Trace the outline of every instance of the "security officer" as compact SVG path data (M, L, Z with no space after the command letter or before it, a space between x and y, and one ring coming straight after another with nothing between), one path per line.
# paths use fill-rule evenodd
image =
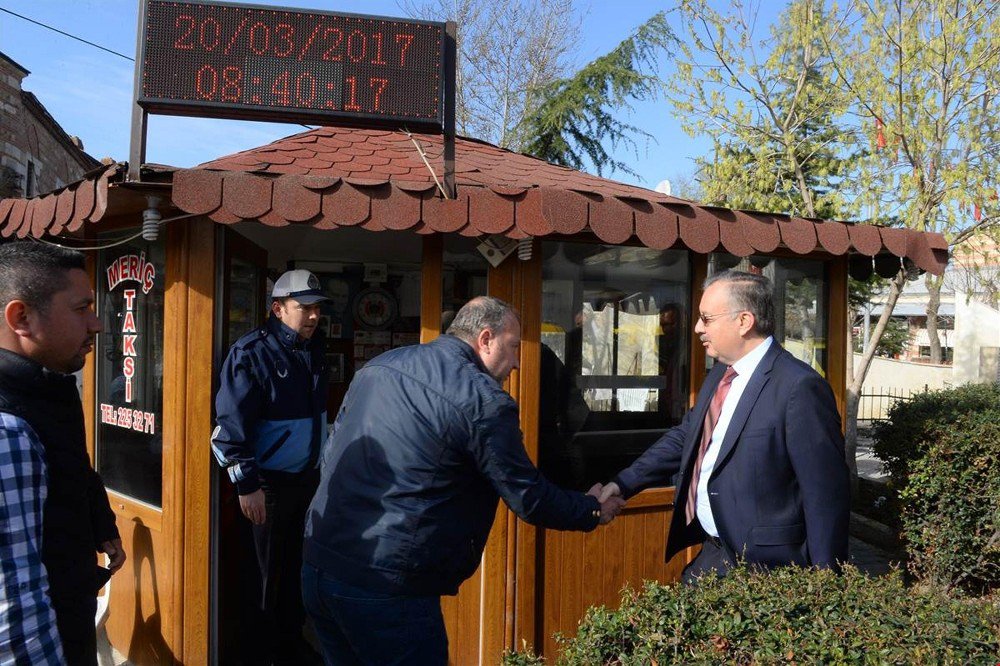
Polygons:
M316 468L319 449L326 432L327 373L324 361L324 335L317 332L321 302L327 300L315 275L305 270L290 270L279 277L272 291L271 315L266 324L242 337L232 347L223 366L216 402L216 426L212 438L213 452L235 485L243 514L250 520L262 582L259 603L264 622L260 636L247 636L246 644L263 640L266 644L252 653L266 663L308 663L314 655L301 636L304 618L300 578L304 517L318 479Z

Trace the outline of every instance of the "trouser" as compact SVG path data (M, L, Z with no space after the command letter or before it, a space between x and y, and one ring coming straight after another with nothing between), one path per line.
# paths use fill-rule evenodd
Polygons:
M96 595L92 597L75 597L71 599L52 599L55 612L58 631L67 666L96 666L97 662L95 619L97 604Z
M327 666L446 666L448 657L448 641L438 596L413 597L382 594L359 588L336 580L307 562L302 568L302 583L305 606L312 620L321 644Z
M252 529L260 576L261 585L257 603L261 612L261 632L257 639L261 642L265 660L276 660L289 653L294 654L303 642L302 631L305 615L302 603L301 581L302 553L305 515L318 483L318 473L312 469L299 473L289 473L262 471L261 476L266 505L266 521L261 525L254 525Z
M683 570L681 582L689 586L696 585L701 576L713 571L720 577L724 576L734 567L734 559L728 549L722 541L716 537L706 535L706 539L703 543L701 553Z

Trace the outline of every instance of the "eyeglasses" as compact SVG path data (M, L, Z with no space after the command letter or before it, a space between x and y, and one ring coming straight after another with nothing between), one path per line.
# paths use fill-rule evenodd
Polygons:
M699 314L699 318L704 325L708 325L709 324L716 319L722 316L727 315L742 313L742 310L735 310L733 311L729 311L711 314Z

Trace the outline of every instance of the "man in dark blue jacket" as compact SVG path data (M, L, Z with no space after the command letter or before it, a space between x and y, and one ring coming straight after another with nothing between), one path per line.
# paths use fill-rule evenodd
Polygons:
M519 427L517 404L500 386L520 360L520 323L512 308L498 299L480 296L462 307L446 333L431 343L392 350L367 363L355 376L337 418L334 433L324 446L320 485L307 514L303 577L305 605L315 624L328 664L416 664L430 666L447 663L447 643L439 596L456 594L460 584L476 571L501 497L521 519L544 528L587 531L614 518L624 502L614 497L603 506L598 502L599 484L586 495L561 489L545 479L527 457Z
M216 400L216 426L212 439L212 450L236 487L242 512L251 521L262 585L258 602L264 615L264 636L249 630L245 643L255 646L248 657L266 662L303 664L310 653L301 635L304 619L300 588L301 548L305 512L317 482L316 462L326 429L327 380L323 336L316 333L321 301L328 300L312 272L294 269L281 275L273 287L271 316L265 325L240 338L232 347L222 369L220 387Z

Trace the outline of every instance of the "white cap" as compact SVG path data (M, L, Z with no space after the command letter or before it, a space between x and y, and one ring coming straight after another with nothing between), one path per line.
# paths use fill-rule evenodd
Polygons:
M321 291L318 278L311 272L301 269L287 271L282 274L275 283L271 295L273 299L292 298L305 305L313 304L322 301L330 300L328 296Z

